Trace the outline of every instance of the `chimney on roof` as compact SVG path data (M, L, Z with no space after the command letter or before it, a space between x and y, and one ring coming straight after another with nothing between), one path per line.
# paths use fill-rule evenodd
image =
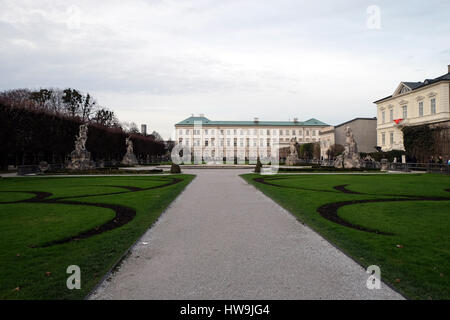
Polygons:
M257 117L254 118L254 123L258 123L259 122L259 118Z
M145 136L147 135L147 125L145 124L141 124L141 134Z

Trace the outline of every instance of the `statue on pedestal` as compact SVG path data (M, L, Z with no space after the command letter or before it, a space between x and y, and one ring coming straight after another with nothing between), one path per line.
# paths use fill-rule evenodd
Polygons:
M72 170L86 170L95 168L94 162L90 160L90 152L86 150L86 145L88 128L87 125L80 125L79 130L79 134L75 138L75 150L71 151L70 157L71 159L67 167Z
M290 140L289 154L286 159L286 165L290 165L291 166L296 164L300 161L298 157L297 145L297 141L295 137Z
M360 168L364 166L364 163L360 157L359 153L358 153L356 141L354 139L353 133L350 127L345 128L346 137L344 149L344 152L335 159L334 166L337 168Z
M137 165L138 163L136 156L134 154L133 147L133 143L130 136L127 138L126 139L126 143L127 151L123 158L123 159L121 163L127 165Z

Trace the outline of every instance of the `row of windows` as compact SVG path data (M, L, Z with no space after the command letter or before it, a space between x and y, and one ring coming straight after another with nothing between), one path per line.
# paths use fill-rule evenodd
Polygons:
M260 129L259 132L262 135L295 135L302 135L303 130L291 130L287 129L285 130L281 130L273 129L272 131L269 129ZM250 135L251 132L253 132L253 136L258 134L258 129L255 129L252 131L249 129L240 129L242 130L234 129L229 129L225 130L221 128L219 131L220 135ZM317 130L305 130L305 135L310 136L310 132L312 136L317 136L318 132ZM215 129L204 129L203 131L205 135L215 135ZM193 129L193 135L200 135L201 133L199 129ZM190 135L190 129L185 129L184 131L186 135ZM179 129L179 135L183 135L183 129Z
M385 146L386 144L386 133L381 133L381 140L382 146ZM393 145L394 143L394 134L395 133L391 132L389 134L390 145Z
M430 101L430 114L432 115L436 114L436 101L433 97ZM402 119L407 119L408 117L408 107L409 106L405 105L401 107L402 109ZM424 116L424 102L420 101L418 105L419 112L419 116ZM389 122L393 122L394 120L393 109L389 109ZM381 117L381 121L383 124L386 123L386 115L385 111L382 111Z
M229 138L225 139L219 139L219 146L225 146L225 141L228 148L233 144L233 146L237 147L239 142L239 147L251 146L251 145L255 147L260 146L265 146L263 145L270 146L271 144L271 139L267 138L266 140L262 139L254 139L250 140L249 138L245 139L241 138L241 139L234 138L233 141ZM204 146L206 147L211 146L215 146L215 139L213 138L210 140L204 140ZM183 140L185 146L190 146L190 139L188 138L184 139L179 137L179 143L183 145ZM201 146L201 139L193 139L193 146ZM282 142L282 139L278 139L272 138L272 145L276 142ZM308 142L311 140L307 137L304 141ZM288 142L291 140L287 138L283 141ZM299 138L298 141L303 142L303 138ZM314 142L316 141L316 138L312 138L311 141Z

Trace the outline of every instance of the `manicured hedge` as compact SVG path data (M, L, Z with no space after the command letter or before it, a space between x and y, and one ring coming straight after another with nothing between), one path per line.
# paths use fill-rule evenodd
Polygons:
M11 107L0 101L0 167L3 171L10 165L17 165L36 164L43 160L49 163L63 163L74 148L74 142L81 120L24 107ZM111 128L96 124L89 124L88 138L86 146L94 161L104 160L108 161L113 160L120 161L126 152L125 138L129 135L120 128ZM164 143L157 141L151 136L145 136L138 134L131 134L134 145L134 151L139 160L151 156L162 155L165 150Z

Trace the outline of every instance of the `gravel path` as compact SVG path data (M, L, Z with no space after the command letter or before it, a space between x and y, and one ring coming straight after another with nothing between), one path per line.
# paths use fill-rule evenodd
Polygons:
M146 232L117 271L99 286L89 299L402 299L402 296L392 290L383 283L381 290L370 290L366 288L367 275L364 269L310 229L300 223L289 213L237 175L249 170L202 169L198 170L185 170L186 173L194 173L198 176L171 205L154 226Z

